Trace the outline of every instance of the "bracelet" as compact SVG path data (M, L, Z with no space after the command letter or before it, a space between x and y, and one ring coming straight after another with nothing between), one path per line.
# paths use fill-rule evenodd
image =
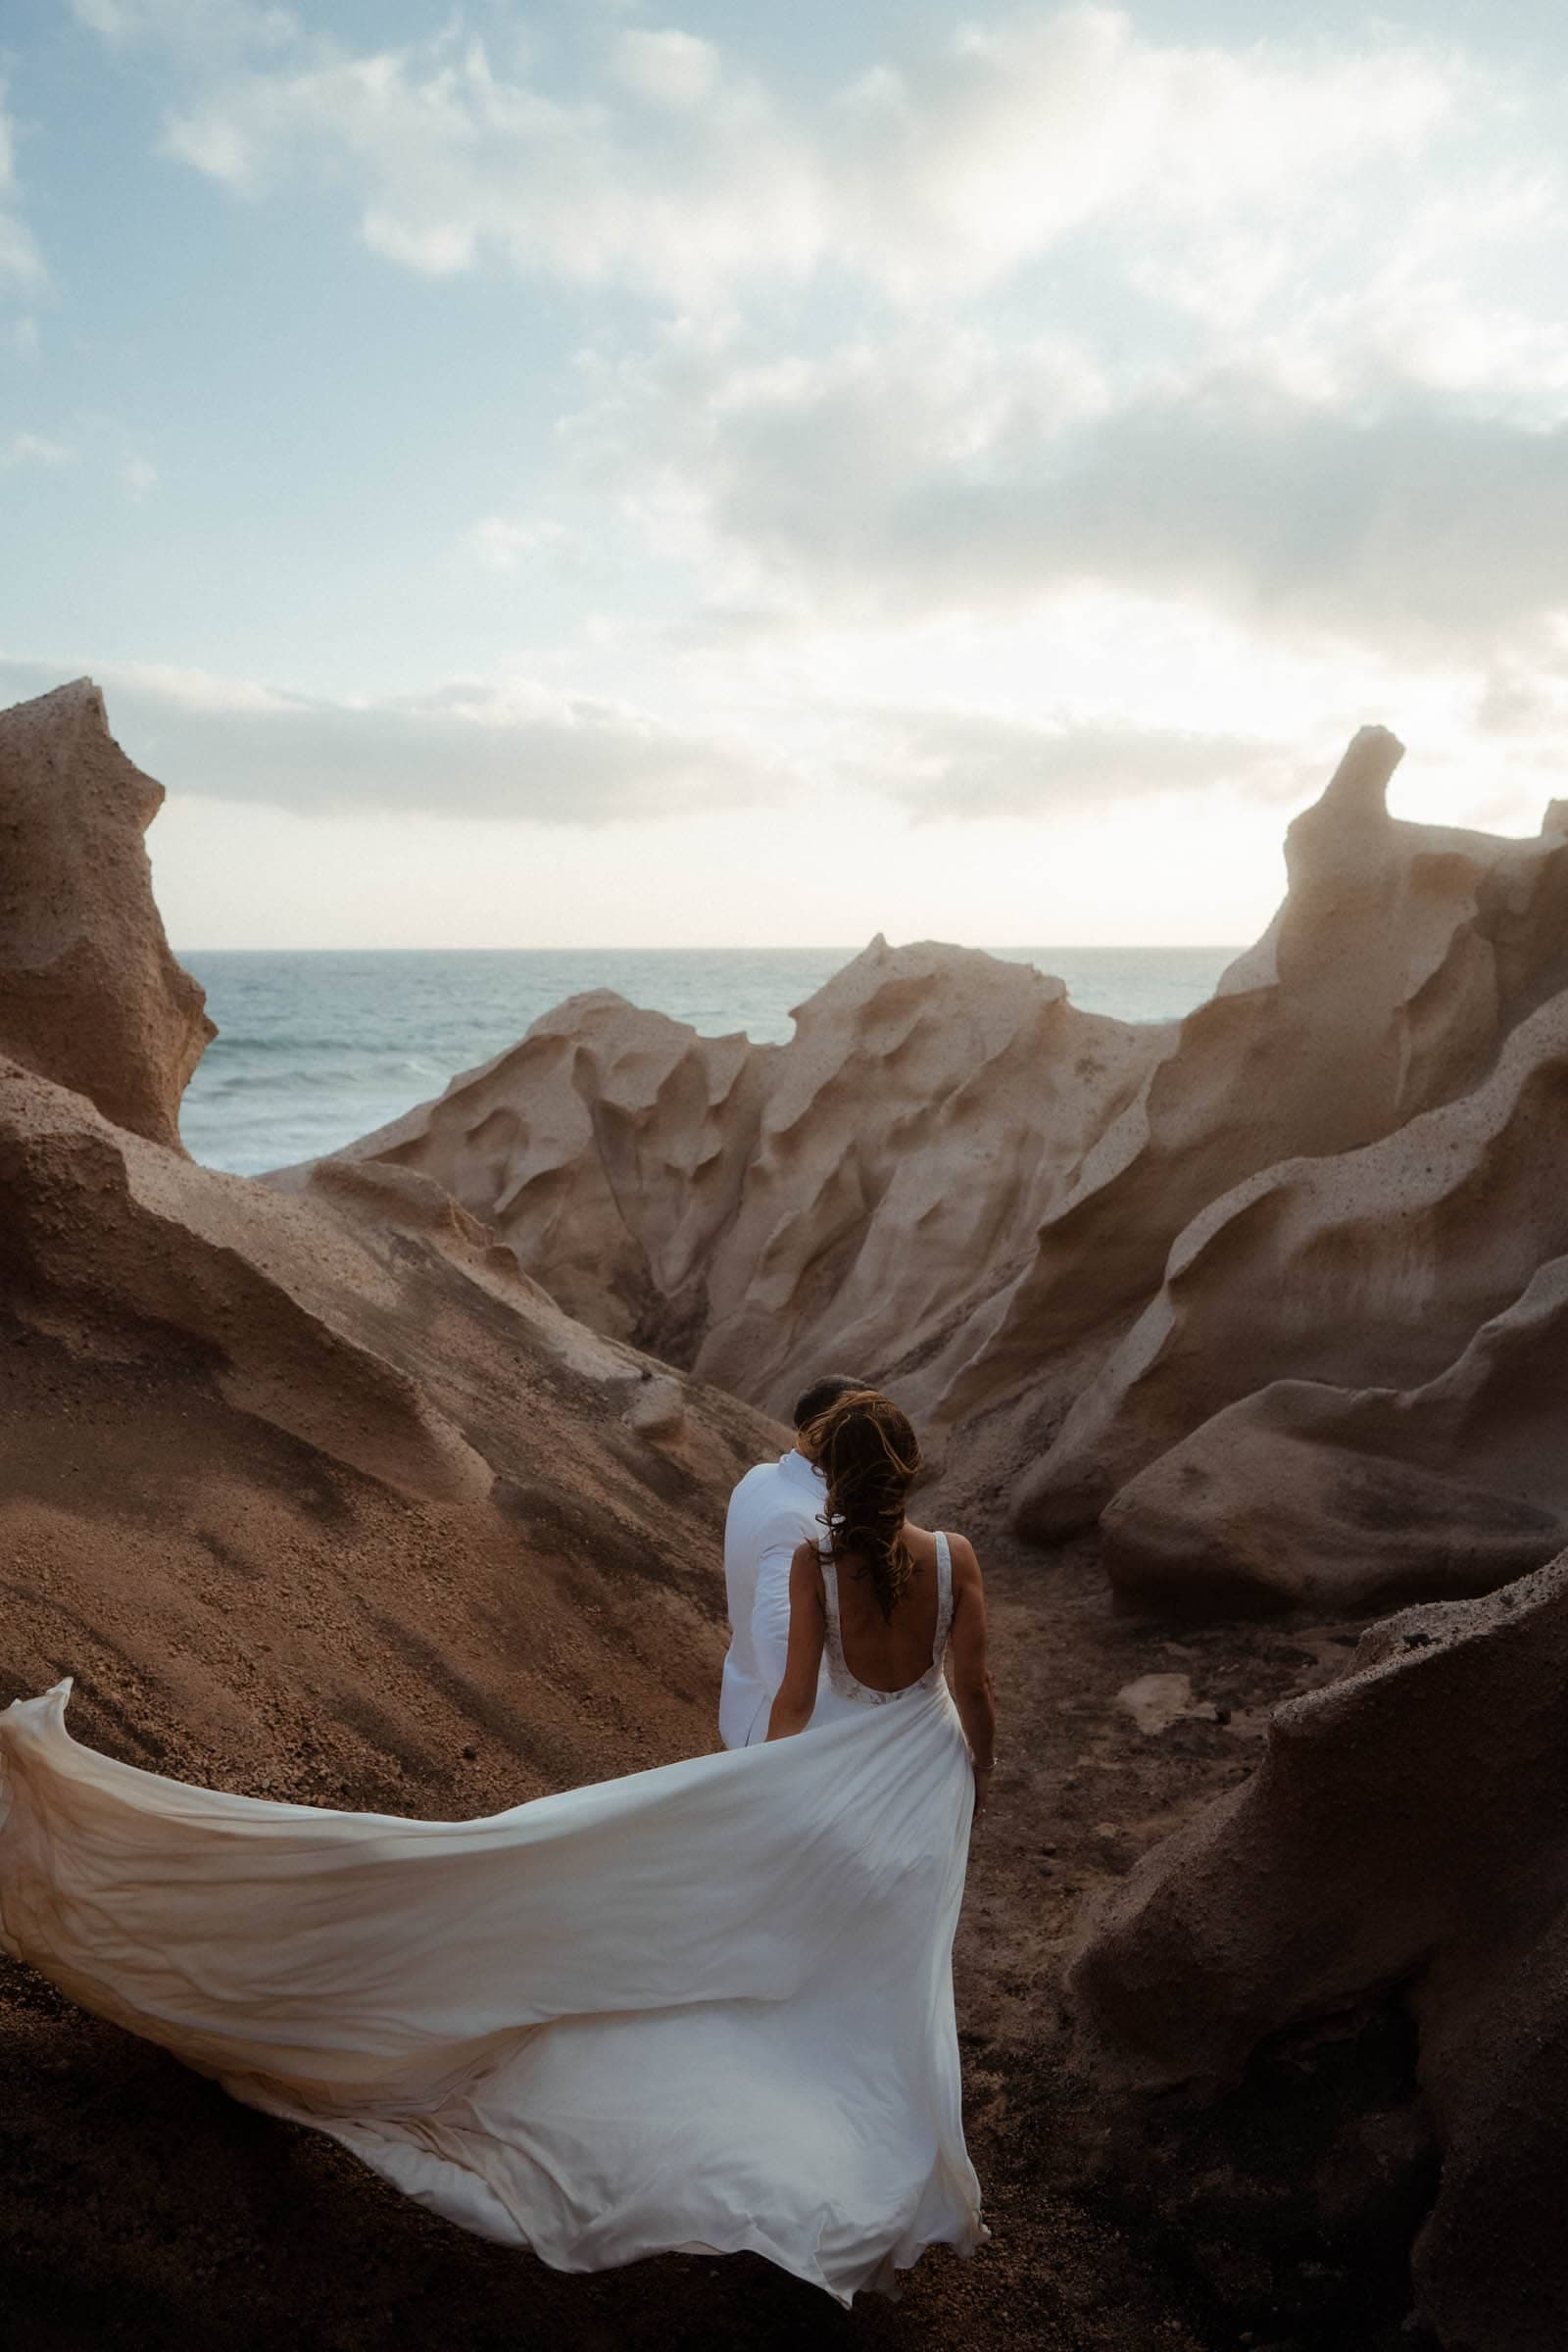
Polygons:
M995 1756L990 1761L983 1763L971 1756L974 1771L988 1773L994 1770L996 1761Z

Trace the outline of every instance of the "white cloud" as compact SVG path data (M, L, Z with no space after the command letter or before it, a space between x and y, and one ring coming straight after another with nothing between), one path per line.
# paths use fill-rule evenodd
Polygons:
M1459 52L1389 38L1348 54L1273 39L1235 48L1146 38L1120 11L1023 8L928 41L911 28L895 55L816 106L773 92L711 44L677 29L599 27L599 76L563 98L455 26L434 42L351 54L269 10L247 62L192 74L167 141L211 177L259 191L278 170L327 161L356 192L365 241L402 266L439 276L498 262L587 283L636 285L693 307L651 350L607 363L566 441L596 489L612 483L653 554L693 568L709 607L797 616L822 598L842 614L1017 610L1089 585L1204 601L1270 628L1373 632L1383 643L1472 650L1552 609L1568 398L1568 334L1557 301L1556 224L1568 200L1550 98L1491 78ZM836 352L776 315L779 285L850 270L893 302ZM1066 277L1054 332L983 318L975 301L1050 256L1078 270L1094 256L1093 282ZM534 525L496 515L468 534L469 553L500 570L543 550ZM756 332L735 329L754 287L764 289ZM244 11L211 0L206 14L229 28ZM136 0L149 26L172 0Z
M1280 13L1234 46L1150 37L1120 11L1021 5L929 37L910 11L873 69L814 98L750 69L745 11L726 19L721 46L605 8L575 13L570 39L472 38L460 18L434 40L355 49L283 11L219 0L75 0L110 43L161 42L172 96L165 148L243 197L310 179L386 261L424 276L515 271L663 305L574 304L587 320L579 412L445 523L458 557L504 575L539 565L614 569L608 610L526 659L549 678L353 706L287 695L230 704L134 680L181 773L286 806L443 807L597 823L662 807L721 808L820 787L931 820L985 814L994 832L1042 812L1139 811L1216 794L1276 809L1361 717L1385 717L1424 747L1457 811L1566 751L1559 552L1568 531L1568 325L1561 318L1559 225L1568 202L1561 93L1509 80L1427 36L1286 40Z
M20 286L32 287L42 282L46 273L37 244L26 224L14 212L0 211L0 282L9 281Z
M69 461L71 453L67 446L49 437L26 431L20 431L11 435L0 448L0 464L8 467L26 466L60 466Z
M282 165L320 159L346 169L361 197L361 234L375 251L422 272L450 275L493 257L520 270L540 270L587 283L625 281L679 296L708 292L757 268L760 248L774 269L804 272L821 246L809 187L761 100L747 86L721 91L703 115L703 137L689 135L689 108L670 116L641 108L629 123L603 99L559 100L497 74L482 43L441 43L422 49L341 56L230 77L173 115L165 141L170 152L238 190L260 190Z
M1299 794L1314 773L1307 758L1265 740L1065 717L1052 723L960 710L890 713L873 720L864 780L922 818L1037 816L1054 811L1131 803L1217 786L1246 789L1250 798L1282 801Z
M751 805L779 792L781 768L756 746L675 727L635 709L524 684L508 689L459 683L405 698L335 702L157 665L109 664L96 668L115 723L139 761L172 789L320 813L380 808L582 826ZM70 674L72 666L0 659L0 679L10 700L44 692Z
M1205 601L1267 627L1357 631L1434 651L1521 628L1553 606L1568 402L1568 333L1557 300L1557 223L1568 201L1552 96L1503 82L1455 50L1389 37L1341 52L1276 38L1236 47L1153 40L1109 7L1019 8L930 40L911 27L889 59L815 104L774 92L714 45L679 29L598 25L584 82L563 97L455 24L434 41L353 53L278 11L206 0L187 21L176 0L79 0L119 37L164 38L182 59L187 90L167 130L170 150L239 190L319 161L356 193L363 238L391 261L435 276L499 263L589 283L642 287L693 307L650 350L606 362L565 440L596 491L612 485L652 553L693 569L709 607L798 615L822 599L843 614L1018 610L1087 586ZM776 310L779 285L852 271L906 312L871 306L861 334L836 351ZM1004 331L975 302L1050 256L1067 270L1049 335L1025 322L1046 305L1021 299ZM538 525L493 514L468 533L468 552L499 570L544 551Z
M207 116L173 124L167 143L170 152L213 178L221 180L238 189L244 187L256 172L261 143L231 116Z
M1206 735L1187 727L1129 726L1060 709L1042 719L953 708L844 706L815 743L763 723L749 733L694 732L637 710L520 682L507 689L458 684L421 696L339 704L168 665L113 664L98 668L114 725L133 757L173 790L324 816L378 810L582 827L743 809L804 808L824 791L881 803L920 821L1032 816L1242 785L1278 801L1314 772L1302 751L1258 737ZM58 684L71 666L0 658L0 697L21 699Z
M677 29L655 30L633 29L622 34L612 51L613 72L625 87L642 97L661 104L677 107L693 107L713 93L721 73L719 54L710 42Z
M263 54L287 47L301 37L300 19L282 6L256 5L254 0L71 0L71 10L77 22L117 47L154 40L195 57Z
M1243 51L1144 40L1124 13L1098 6L1023 11L990 24L973 24L897 72L884 67L844 96L827 166L835 190L838 239L879 280L915 299L937 288L974 290L1088 229L1191 234L1244 216L1262 221L1343 194L1346 182L1422 151L1451 113L1463 80L1450 63L1409 47L1345 59L1259 42Z
M579 568L587 554L578 535L562 524L547 519L524 524L497 514L483 518L464 536L464 549L486 568L509 573L528 559L543 558L566 569Z
M144 456L137 454L126 460L122 469L122 477L128 495L133 503L139 504L148 497L157 484L159 478L157 466Z
M0 286L33 288L44 282L47 273L36 241L16 206L18 191L15 125L7 105L7 81L0 74Z
M926 347L911 332L815 357L765 361L675 332L651 353L588 373L586 402L564 437L586 478L612 485L662 557L685 559L708 587L710 606L779 629L1049 612L1064 598L1095 589L1224 612L1259 633L1311 641L1365 639L1406 662L1491 661L1568 608L1568 396L1552 417L1542 382L1530 416L1362 365L1354 403L1299 396L1267 362L1248 376L1222 364L1153 370L1146 385L1115 383L1088 349L1060 335L1021 344L970 326Z
M191 90L168 127L169 150L232 187L258 187L283 164L330 160L359 193L362 231L380 252L425 271L468 269L488 258L584 282L621 282L683 300L719 298L747 285L850 269L900 301L979 291L1088 230L1143 234L1156 212L1165 239L1223 233L1244 214L1260 228L1315 206L1340 211L1349 189L1377 190L1447 135L1477 99L1476 76L1443 52L1391 44L1348 58L1262 42L1244 51L1149 41L1111 8L1028 9L920 44L814 106L777 94L686 31L606 28L598 80L568 101L495 66L490 49L455 28L435 41L356 53L301 31L279 11L257 12L251 56L220 69L165 5L84 0L114 19L113 38L160 37L187 60ZM202 10L233 45L236 7Z

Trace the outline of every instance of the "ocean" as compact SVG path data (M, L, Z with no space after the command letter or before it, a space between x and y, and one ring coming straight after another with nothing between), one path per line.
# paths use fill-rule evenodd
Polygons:
M743 1030L757 1042L784 1042L791 1034L790 1013L858 952L851 949L714 950L182 952L180 959L202 984L219 1030L186 1093L181 1122L184 1144L198 1162L246 1175L331 1152L442 1090L450 1078L514 1044L538 1016L570 995L604 987L715 1036ZM1046 948L989 951L1062 977L1079 1006L1129 1020L1165 1020L1184 1013L1208 996L1237 948Z

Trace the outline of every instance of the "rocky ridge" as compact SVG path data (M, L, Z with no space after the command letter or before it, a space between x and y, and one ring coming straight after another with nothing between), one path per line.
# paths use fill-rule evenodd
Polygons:
M879 938L796 1012L796 1034L785 1048L713 1038L602 992L574 999L539 1020L515 1049L454 1080L442 1097L333 1155L339 1164L382 1163L432 1177L506 1238L531 1272L572 1312L779 1412L828 1356L873 1375L899 1361L911 1398L924 1392L915 1364L1015 1269L1088 1151L1135 1090L1164 1034L1078 1011L1059 981L983 954L926 943L895 949ZM309 1180L303 1167L270 1179L285 1189Z
M804 1010L793 1046L760 1052L589 999L363 1149L268 1187L193 1167L159 1125L195 1056L139 853L147 798L86 689L0 714L0 822L15 789L54 906L99 909L100 954L0 957L0 1503L8 1611L0 1699L74 1672L79 1735L135 1762L259 1793L403 1812L470 1812L708 1744L719 1652L716 1523L727 1483L777 1432L681 1361L774 1395L842 1345L931 1411L1053 1541L1103 1511L1102 1556L1124 1601L1208 1616L1191 1633L1109 1612L1079 1537L1048 1577L1009 1559L995 1584L1000 1670L1019 1733L976 1864L963 1954L970 2113L1001 2221L995 2266L931 2266L899 2319L855 2315L856 2330L1067 2352L1223 2352L1246 2340L1302 2352L1555 2352L1568 2328L1568 2273L1552 2201L1563 2155L1558 1835L1564 1615L1561 1398L1568 1280L1555 1188L1568 831L1518 844L1397 824L1381 806L1396 746L1367 736L1292 837L1291 894L1268 937L1187 1022L1152 1031L1089 1020L1042 976L951 950L873 948ZM5 2220L24 2349L218 2341L249 2313L263 2341L390 2342L428 2325L431 2278L477 2342L514 2325L518 2277L310 2157L0 1965ZM623 2280L527 2282L558 2327L786 2344L822 2320L752 2275L675 2261ZM70 1059L125 970L140 975L123 1037L139 1089L127 1114L111 1065ZM1467 1595L1379 1625L1336 1677L1345 1614L1433 1592ZM1067 2063L1054 1999L1065 1939L1081 2041ZM10 863L7 938L27 939L25 864ZM1296 1609L1283 1630L1215 1625L1238 1608ZM34 835L40 775L74 818ZM276 2277L278 2231L310 2258Z
M112 742L97 690L83 682L0 715L0 815L12 847L0 965L0 1520L11 1580L0 1700L75 1674L82 1738L200 1775L241 1750L253 1787L374 1805L513 1797L708 1745L722 1632L715 1542L733 1476L779 1442L763 1417L576 1323L518 1266L514 1252L430 1180L396 1168L328 1166L295 1198L193 1165L171 1138L177 1099L211 1024L164 941L140 836L162 795Z
M128 760L109 732L102 696L90 680L82 679L0 713L0 1054L88 1098L116 1124L176 1150L182 1091L214 1032L199 986L172 958L153 897L143 835L163 803L164 789Z
M1105 1905L1068 1982L1112 2066L1148 2087L1199 2086L1208 2096L1233 2082L1271 2034L1371 2006L1399 2012L1413 2030L1414 2059L1399 2106L1380 2110L1383 2148L1431 2149L1437 2193L1413 2248L1419 2307L1445 2345L1484 2352L1556 2352L1568 2332L1568 2266L1554 2203L1568 2152L1568 1909L1565 1905L1562 1692L1568 1668L1568 1555L1484 1598L1406 1610L1365 1634L1343 1679L1275 1711L1259 1770L1145 1858Z
M1287 840L1288 894L1263 939L1229 968L1213 998L1176 1024L1138 1026L1081 1013L1056 980L971 951L874 944L800 1009L785 1047L710 1038L601 993L557 1008L514 1050L338 1156L429 1174L511 1241L523 1264L575 1314L778 1412L822 1362L843 1363L895 1390L981 1508L1004 1502L1027 1539L1054 1544L1106 1515L1107 1556L1119 1592L1171 1609L1283 1606L1318 1588L1305 1562L1333 1556L1336 1605L1370 1607L1396 1593L1476 1589L1548 1554L1557 1539L1557 1484L1546 1460L1496 1445L1446 1457L1437 1486L1420 1431L1461 1426L1427 1391L1449 1375L1466 1389L1466 1434L1497 1422L1483 1394L1516 1352L1501 1328L1541 1270L1568 1250L1561 1156L1568 1010L1568 820L1555 803L1538 838L1519 841L1393 818L1385 791L1403 749L1384 728L1364 728ZM1282 1482L1298 1543L1283 1569L1245 1529ZM1332 1388L1269 1448L1282 1382ZM1380 1413L1353 1401L1371 1390L1406 1400Z

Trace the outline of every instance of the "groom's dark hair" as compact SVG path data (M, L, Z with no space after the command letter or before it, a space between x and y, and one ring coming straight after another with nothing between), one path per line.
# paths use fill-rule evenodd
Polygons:
M834 1374L821 1377L801 1394L793 1408L794 1426L799 1432L820 1416L843 1396L853 1392L870 1389L874 1384L860 1377Z

